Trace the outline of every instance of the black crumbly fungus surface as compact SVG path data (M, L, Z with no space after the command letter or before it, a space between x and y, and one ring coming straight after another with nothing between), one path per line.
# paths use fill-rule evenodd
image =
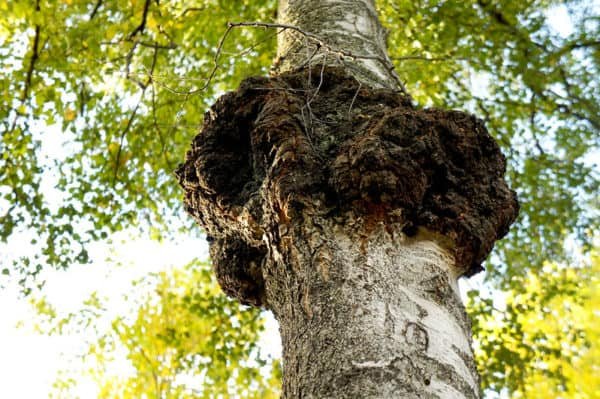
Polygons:
M419 226L452 239L454 255L466 276L481 271L481 263L492 249L494 242L506 234L518 211L516 195L504 182L505 159L481 120L464 112L435 109L415 109L407 98L394 91L364 87L339 68L316 67L271 78L255 77L244 80L237 91L227 93L206 113L202 131L194 139L185 161L175 172L185 192L185 208L214 239L211 245L211 254L218 279L225 292L245 303L260 306L264 295L264 285L260 267L267 253L263 237L275 226L290 222L298 212L308 207L312 212L331 216L351 213L365 221L374 216L384 222L391 214L401 218L407 235L415 234Z
M210 245L210 253L213 263L213 267L218 281L225 293L232 297L238 298L242 304L260 307L263 303L264 287L261 266L266 254L265 248L261 247L255 247L248 245L246 241L235 237L225 237L214 240Z

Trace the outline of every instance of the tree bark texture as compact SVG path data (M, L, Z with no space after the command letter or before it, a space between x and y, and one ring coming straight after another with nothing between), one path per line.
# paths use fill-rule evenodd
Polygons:
M494 241L506 233L518 210L515 197L502 178L506 162L479 119L457 111L417 110L399 92L368 88L339 69L315 66L310 74L303 70L273 78L249 78L234 92L224 95L206 115L202 133L198 135L177 174L186 192L186 208L208 232L214 269L224 291L244 303L271 309L280 322L284 352L284 398L359 397L387 398L395 392L402 397L478 398L477 378L469 345L470 329L456 290L457 277L478 272Z
M470 343L470 328L458 292L453 258L449 252L432 241L419 236L409 238L401 232L401 226L379 224L372 226L372 231L366 232L364 221L349 215L332 219L318 217L305 213L301 224L279 227L280 244L272 248L273 259L265 265L266 298L281 326L284 363L284 396L288 398L478 398L478 376L473 361Z
M503 180L505 159L479 119L461 112L416 108L392 81L391 69L377 67L371 58L335 58L332 49L339 46L351 53L385 55L383 35L371 1L281 1L280 16L286 24L296 24L301 31L319 35L325 44L313 48L287 28L280 42L279 75L270 78L252 77L243 82L238 90L222 96L206 115L202 130L176 174L186 193L185 207L207 231L214 270L224 291L244 303L271 309L280 323L283 347L283 398L480 398L477 374L470 345L470 326L457 290L457 278L478 272L495 242L505 234L518 213L516 197ZM366 44L354 45L359 33L366 36Z

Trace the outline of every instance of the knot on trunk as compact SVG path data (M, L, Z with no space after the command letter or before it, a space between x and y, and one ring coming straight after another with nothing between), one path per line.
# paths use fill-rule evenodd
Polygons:
M214 239L210 246L214 267L224 291L246 304L263 305L264 289L261 267L268 253L268 246L277 245L282 225L298 222L300 213L333 216L350 214L369 222L373 217L378 222L402 222L408 235L422 227L451 238L456 261L467 276L477 272L496 240L506 234L518 211L516 196L504 182L505 160L499 148L480 120L464 112L433 109L415 109L407 98L395 91L365 87L338 68L317 67L270 78L257 77L246 79L237 90L221 97L206 115L201 133L196 136L183 164L175 172L185 192L185 207Z

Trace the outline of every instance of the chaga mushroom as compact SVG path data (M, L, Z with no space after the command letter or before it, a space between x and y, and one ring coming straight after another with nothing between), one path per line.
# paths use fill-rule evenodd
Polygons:
M288 223L297 209L309 207L314 213L331 215L351 213L367 219L377 213L377 217L394 218L405 225L407 235L423 228L450 238L455 257L465 276L476 273L497 240L506 234L518 211L516 196L504 181L505 159L480 119L462 112L433 109L416 109L403 94L389 90L364 87L340 69L318 67L310 73L305 70L269 78L257 77L246 79L237 90L221 97L206 115L201 132L195 138L183 164L175 172L185 192L185 207L212 238L211 254L218 279L225 292L246 304L264 305L264 287L261 265L270 254L262 238L275 226Z

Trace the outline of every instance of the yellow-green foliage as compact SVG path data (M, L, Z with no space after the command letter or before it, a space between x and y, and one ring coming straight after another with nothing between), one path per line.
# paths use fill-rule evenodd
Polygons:
M523 289L507 292L504 305L494 305L492 300L482 300L473 296L469 304L474 317L474 328L476 339L476 356L485 387L497 392L507 388L511 398L543 399L550 398L577 399L592 399L600 397L600 286L600 258L596 252L586 266L573 267L547 262L538 274L530 273L519 279Z
M72 313L63 318L44 300L36 302L38 313L48 318L40 326L53 334L84 333L88 340L81 358L72 369L62 371L55 385L53 396L57 398L73 397L85 382L93 386L98 398L113 399L161 398L165 399L237 397L242 398L279 398L280 372L278 361L262 358L257 343L264 321L259 310L243 307L222 295L207 264L194 262L186 266L150 275L133 284L132 290L145 293L141 296L123 297L121 307L129 309L129 313L115 317L104 330L100 327L108 316L106 307L108 303L94 294L83 305L80 311ZM97 333L92 334L86 326L93 325Z

